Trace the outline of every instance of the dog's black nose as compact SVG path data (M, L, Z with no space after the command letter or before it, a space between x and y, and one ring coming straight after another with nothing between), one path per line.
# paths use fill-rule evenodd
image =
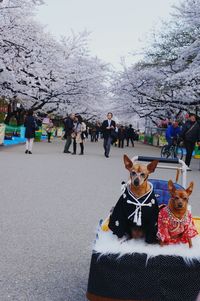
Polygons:
M182 203L179 203L178 206L178 208L182 208L183 207Z
M134 185L137 186L139 186L139 179L137 177L134 181Z

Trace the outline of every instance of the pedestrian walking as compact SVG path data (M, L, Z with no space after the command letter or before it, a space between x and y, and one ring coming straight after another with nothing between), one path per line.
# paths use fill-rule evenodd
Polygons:
M112 140L116 134L115 129L116 125L114 120L112 120L113 115L110 111L107 115L107 119L103 121L102 125L102 129L104 141L103 145L104 147L104 154L106 158L109 158L110 149Z
M96 137L96 126L94 125L92 125L91 130L91 142L96 142L96 139L95 141Z
M96 131L95 136L95 142L98 142L100 133L100 124L97 120L95 127Z
M79 141L81 150L80 155L83 155L84 153L84 144L86 137L87 128L85 122L84 123L82 119L81 123L81 130L80 139ZM81 120L82 118L80 115Z
M49 123L46 128L47 135L48 139L48 143L51 143L51 137L54 125L53 124L53 123L51 119L49 119Z
M76 140L77 133L79 130L78 126L79 128L78 119L76 115L75 115L73 123L73 130L71 134L72 139L73 143L73 150L72 155L76 155L76 154L77 145Z
M75 114L71 113L69 117L67 117L64 121L64 127L65 133L64 137L66 140L65 146L64 149L64 153L72 153L69 150L70 146L72 142L72 136L71 136L72 134L74 125L73 122L75 118Z
M75 116L73 132L72 134L73 138L73 151L72 155L76 155L77 145L78 144L80 144L80 148L81 150L79 154L79 155L83 155L84 153L84 144L83 144L85 139L86 125L81 116L82 115L77 115Z
M182 131L180 135L184 142L184 145L186 149L186 153L185 162L188 167L190 166L192 155L195 145L196 141L200 147L200 127L198 122L197 121L197 117L195 114L191 113L189 115L189 118L183 126L183 127Z
M132 129L132 125L131 123L127 129L126 128L126 133L127 147L129 147L129 142L130 140L133 148L134 146L134 139L135 133L133 127Z
M124 148L125 133L125 129L124 126L121 125L118 130L118 147L120 148Z
M35 131L39 129L37 123L37 122L34 116L33 115L33 111L31 110L29 110L27 114L27 116L24 123L25 131L26 144L26 148L25 153L28 154L32 154L32 149L35 136Z
M79 155L84 155L84 141L86 137L85 135L86 129L86 124L84 123L82 118L81 115L78 115L74 118L76 118L76 121L74 125L74 132L73 149L73 153L71 154L75 155L77 150L77 144L80 144L80 151Z

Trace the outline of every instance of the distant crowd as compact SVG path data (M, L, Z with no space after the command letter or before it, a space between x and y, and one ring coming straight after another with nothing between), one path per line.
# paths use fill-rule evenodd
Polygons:
M63 120L64 126L64 133L63 137L66 141L64 149L64 153L69 154L76 155L78 146L79 146L79 155L84 155L84 143L86 138L90 139L91 142L97 142L99 138L103 138L104 157L109 158L111 145L114 145L120 148L131 145L134 148L134 141L139 139L139 130L136 131L131 124L129 126L125 126L118 124L114 121L112 112L108 112L105 120L101 123L97 122L93 125L86 125L81 115L72 113ZM178 122L174 121L170 124L168 126L166 130L166 137L169 147L174 143L174 139L178 138L178 139L183 141L186 149L186 154L185 163L189 168L193 152L196 142L200 146L200 124L196 114L190 113L185 123L184 123L180 129ZM32 154L32 150L35 133L38 129L38 124L37 120L33 115L33 111L29 110L24 123L26 129L25 136L27 139L25 153ZM49 143L51 142L51 138L54 125L50 117L45 128ZM69 149L72 143L72 151Z
M105 152L104 153L105 157L109 157L110 148L111 144L123 148L126 141L126 146L129 146L129 141L134 148L134 140L138 140L139 136L138 131L134 130L131 124L128 126L117 125L113 119L112 121L112 115L111 111L107 115L107 119L102 122L104 123L97 122L93 125L87 126L80 115L73 114L73 113L68 116L64 121L64 129L65 133L64 137L66 140L64 151L64 153L72 153L74 156L76 153L78 143L80 146L80 155L84 155L84 144L85 138L89 138L91 142L98 142L99 138L104 138L104 148ZM73 153L69 149L72 143L73 145Z
M185 164L189 167L190 165L193 151L195 147L196 142L197 143L200 149L200 122L198 119L196 114L192 113L190 113L185 123L180 126L179 125L178 121L174 121L168 124L168 126L166 130L166 139L168 143L168 147L170 148L172 144L176 143L180 143L182 141L186 150Z
M123 148L125 145L126 143L126 146L129 146L129 142L131 142L132 146L134 146L134 140L138 140L139 138L139 130L135 130L132 126L132 124L128 125L130 126L119 125L121 124L116 124L115 131L116 133L114 138L113 136L113 144L116 146ZM103 134L102 125L100 122L96 122L94 125L87 127L87 137L90 137L90 141L93 142L98 142L99 138L103 137Z
M62 138L66 140L66 141L63 153L69 154L76 155L79 148L79 155L84 155L84 143L87 138L92 142L98 142L101 137L104 141L104 153L105 157L109 158L110 148L111 144L122 148L126 145L128 147L130 143L133 148L134 146L134 141L139 139L139 130L136 131L131 124L128 126L124 126L120 124L116 124L113 119L112 119L113 115L110 111L107 115L107 119L102 122L103 123L96 121L96 124L88 123L87 126L81 115L72 113L63 120L64 129ZM54 135L57 136L57 130L54 125L53 122L49 116L42 119L35 116L32 110L29 110L27 113L24 124L25 127L26 146L25 154L32 154L33 143L34 141L35 133L43 123L43 129L45 129L48 140L48 143L51 143L51 137L54 131ZM70 148L72 144L72 152Z

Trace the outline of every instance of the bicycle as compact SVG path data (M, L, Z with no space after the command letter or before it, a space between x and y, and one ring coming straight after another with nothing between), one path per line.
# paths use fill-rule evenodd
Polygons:
M176 158L181 159L183 158L183 148L177 140L178 139L174 139L171 145L169 146L168 144L163 146L161 149L161 157L166 158L174 158L172 159Z

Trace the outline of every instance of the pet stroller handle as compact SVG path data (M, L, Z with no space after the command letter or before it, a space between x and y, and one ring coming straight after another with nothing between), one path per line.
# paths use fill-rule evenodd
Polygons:
M133 162L136 161L150 162L154 160L158 161L162 163L175 164L179 164L180 166L180 167L167 165L158 165L157 168L168 169L172 169L177 170L178 168L181 172L182 176L182 184L181 184L185 189L186 187L186 183L188 166L186 165L184 161L177 158L171 159L163 158L159 157L141 156L134 156L132 159Z
M171 159L173 158L167 159L169 158L156 157L142 156L138 156L138 159L136 160L140 161L149 162L155 160L156 160L163 163L172 163L179 164L179 159L177 158Z

